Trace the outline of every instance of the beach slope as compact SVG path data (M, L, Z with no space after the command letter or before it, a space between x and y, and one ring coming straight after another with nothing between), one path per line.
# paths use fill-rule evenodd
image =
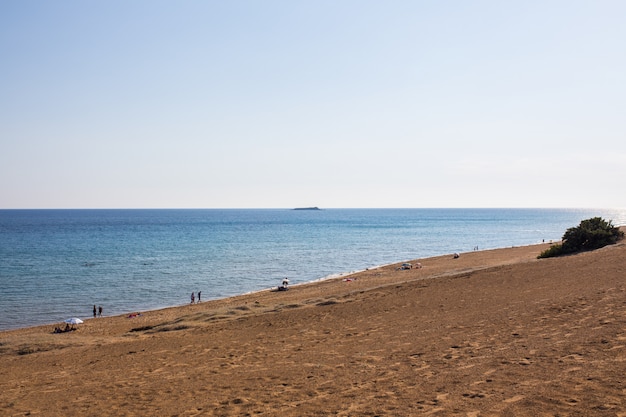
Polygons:
M265 291L232 298L126 316L87 320L77 331L52 335L53 326L0 332L0 416L79 416L247 416L399 416L422 415L469 416L626 416L626 244L620 243L599 250L561 258L535 259L548 244L465 253L456 259L451 255L419 260L423 268L400 270L397 264L312 284L295 286L284 292Z

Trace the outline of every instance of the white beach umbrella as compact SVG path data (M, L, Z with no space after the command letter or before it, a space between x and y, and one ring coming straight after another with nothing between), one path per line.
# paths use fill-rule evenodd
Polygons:
M83 322L81 319L74 317L75 318L70 318L65 320L64 322L67 323L72 324L72 325L84 323Z

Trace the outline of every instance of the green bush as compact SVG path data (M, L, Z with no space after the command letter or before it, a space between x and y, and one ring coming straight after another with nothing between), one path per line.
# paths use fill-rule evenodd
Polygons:
M617 227L613 226L611 221L606 221L599 217L596 217L581 221L579 226L567 229L562 238L562 243L554 245L540 254L537 258L545 258L558 256L597 249L615 243L624 237L624 233Z
M562 245L560 244L554 244L544 251L538 256L539 259L543 258L554 257L564 254L562 252Z

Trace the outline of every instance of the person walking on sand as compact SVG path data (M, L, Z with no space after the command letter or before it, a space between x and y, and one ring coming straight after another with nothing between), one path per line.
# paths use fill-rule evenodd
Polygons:
M198 291L197 298L197 302L200 303L201 301L201 291Z
M191 304L194 304L195 300L195 294L193 291L191 294Z

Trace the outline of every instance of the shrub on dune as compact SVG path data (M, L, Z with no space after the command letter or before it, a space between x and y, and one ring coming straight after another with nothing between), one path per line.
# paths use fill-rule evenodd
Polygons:
M597 249L615 243L624 238L624 232L612 225L612 221L607 221L600 217L596 217L581 221L580 226L569 228L562 237L562 243L554 245L540 254L537 258L545 258L565 255Z

